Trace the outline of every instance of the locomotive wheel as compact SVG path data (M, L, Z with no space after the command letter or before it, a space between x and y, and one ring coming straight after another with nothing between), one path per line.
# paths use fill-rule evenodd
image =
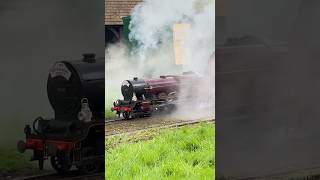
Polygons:
M51 157L50 159L52 167L58 172L58 173L63 174L69 171L72 165L72 160L70 159L70 155L64 152L60 152L56 155Z
M122 113L123 117L128 120L129 119L131 118L131 112L128 112L126 111Z

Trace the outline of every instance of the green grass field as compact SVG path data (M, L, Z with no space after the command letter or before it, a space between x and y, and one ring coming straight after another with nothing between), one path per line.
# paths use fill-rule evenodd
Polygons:
M111 111L111 105L110 108L107 109L106 107L105 114L105 118L108 119L113 119L119 116L114 112Z
M13 172L31 167L31 162L27 159L25 155L18 152L17 151L16 149L8 149L0 148L0 173L5 171L6 172Z
M129 135L106 140L106 169L105 173L106 179L176 179L193 179L197 180L206 179L214 179L215 175L215 143L214 138L215 136L214 123L202 123L200 124L176 129L154 130L137 135L129 136Z
M117 117L117 114L116 113L111 111L111 109L113 106L113 102L117 100L119 96L120 95L118 95L112 91L110 90L107 92L108 96L106 96L105 103L105 118L108 119L113 119ZM114 98L115 97L117 98Z

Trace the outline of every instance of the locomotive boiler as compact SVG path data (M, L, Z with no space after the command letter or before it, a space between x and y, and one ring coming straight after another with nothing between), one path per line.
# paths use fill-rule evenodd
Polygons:
M84 54L83 59L72 61L62 61L56 62L50 70L47 82L47 95L54 112L54 119L45 119L41 117L36 118L31 125L26 125L24 129L26 137L26 142L22 141L18 141L18 150L23 153L26 150L33 150L33 156L31 160L37 160L39 163L39 168L43 169L44 160L50 159L52 167L59 173L66 173L73 165L87 173L92 173L103 169L104 165L104 95L105 77L104 68L105 66L103 58L95 58L95 54Z
M118 99L117 101L113 103L111 110L116 112L118 116L122 115L124 119L129 119L137 117L142 117L149 116L153 113L159 113L164 112L169 113L175 110L179 101L179 100L187 98L191 96L193 91L189 88L196 87L196 85L200 79L198 76L191 72L187 72L182 75L174 75L160 76L160 78L154 79L140 79L136 77L131 80L126 80L122 82L121 88L121 92L123 96L123 100ZM188 89L182 96L183 89Z

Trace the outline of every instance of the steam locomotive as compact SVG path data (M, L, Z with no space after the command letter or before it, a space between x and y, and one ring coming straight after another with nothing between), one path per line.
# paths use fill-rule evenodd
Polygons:
M113 103L111 110L116 112L120 118L121 114L124 119L132 119L138 117L143 117L150 116L155 113L171 113L177 108L177 104L186 99L190 98L193 92L192 88L197 88L196 83L200 82L200 77L191 72L186 72L181 75L174 75L160 76L160 78L154 79L140 79L136 77L131 80L126 80L122 82L121 88L121 92L124 99L122 100L119 99Z
M52 167L59 173L64 173L68 171L74 166L86 173L93 173L104 169L104 95L105 77L104 68L105 66L103 58L95 58L95 54L84 54L82 60L56 62L51 69L49 75L47 82L47 95L55 115L54 119L46 119L39 117L33 121L32 126L26 124L24 131L26 138L26 142L22 141L18 141L18 149L22 154L26 149L33 150L33 156L31 160L37 160L39 164L39 168L43 169L44 160L50 159Z

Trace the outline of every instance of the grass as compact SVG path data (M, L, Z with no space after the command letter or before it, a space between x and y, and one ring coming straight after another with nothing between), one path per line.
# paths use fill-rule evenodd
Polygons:
M117 117L117 114L116 113L111 111L111 109L113 106L113 102L114 102L118 99L114 97L119 97L119 95L114 92L115 91L110 90L107 92L108 96L106 96L105 103L105 118L108 119L113 119Z
M31 167L31 163L26 157L26 156L16 151L18 150L14 149L7 149L1 148L0 151L0 173L5 172L14 172L23 169L29 168Z
M108 119L113 119L117 117L118 115L114 112L111 111L111 106L109 107L107 107L105 111L105 118Z
M214 123L202 123L200 124L176 129L154 130L131 136L132 135L111 138L106 140L106 169L105 173L106 179L189 179L214 179L215 175L215 150L214 152L215 145L214 136L215 138Z

